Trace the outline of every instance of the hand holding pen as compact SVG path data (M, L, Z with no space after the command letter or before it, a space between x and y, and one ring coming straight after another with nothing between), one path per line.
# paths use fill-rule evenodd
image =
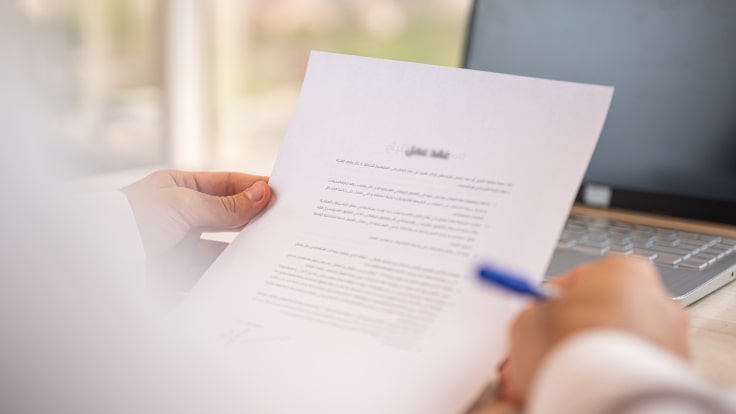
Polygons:
M538 299L522 312L513 323L510 332L510 344L508 360L500 369L502 393L504 398L517 404L523 404L544 358L561 342L576 335L601 329L622 331L649 341L684 358L688 358L687 325L687 315L679 304L673 301L662 285L655 267L644 259L626 256L610 256L595 262L580 266L542 287L531 285L508 283L507 277L499 278L491 272L478 272L481 280L494 279L493 284Z

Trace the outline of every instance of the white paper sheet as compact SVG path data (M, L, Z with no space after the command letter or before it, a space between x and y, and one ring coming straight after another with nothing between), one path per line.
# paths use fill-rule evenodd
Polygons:
M474 271L479 261L491 262L540 281L603 125L613 92L611 87L585 85L450 68L313 52L299 101L270 180L275 196L272 206L235 239L199 283L182 308L182 314L199 321L200 334L211 339L227 357L236 404L249 413L452 413L464 410L494 372L494 364L503 356L507 326L520 302L477 282Z

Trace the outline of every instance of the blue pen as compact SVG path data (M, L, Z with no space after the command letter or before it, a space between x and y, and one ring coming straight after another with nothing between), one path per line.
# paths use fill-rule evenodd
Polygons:
M556 298L560 296L560 291L555 286L549 285L538 285L531 283L525 278L514 275L508 273L492 267L483 266L478 269L478 275L482 281L490 283L496 286L518 294L530 296L538 300L546 300Z

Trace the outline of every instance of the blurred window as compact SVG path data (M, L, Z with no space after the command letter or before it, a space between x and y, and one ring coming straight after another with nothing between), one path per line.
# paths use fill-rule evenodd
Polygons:
M462 58L466 23L471 0L218 0L214 12L216 73L215 92L216 109L214 115L218 138L217 157L222 164L241 169L271 165L295 105L310 50L320 50L459 67ZM245 160L253 165L244 165Z
M165 163L185 168L230 168L268 173L297 99L310 49L454 66L460 65L469 0L23 0L19 1L32 24L60 43L66 51L56 64L49 65L48 74L60 87L66 121L62 142L68 151L93 166L89 173Z
M44 56L45 67L40 69L51 84L53 93L60 98L65 122L57 150L64 152L86 168L81 172L92 173L161 163L163 141L161 67L159 56L159 0L23 0L19 2L24 13L40 35L51 47L45 50L52 56Z

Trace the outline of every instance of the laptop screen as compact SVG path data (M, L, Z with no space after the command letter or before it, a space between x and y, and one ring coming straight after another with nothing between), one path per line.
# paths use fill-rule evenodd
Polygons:
M736 43L736 0L480 0L475 2L468 34L464 67L519 75L615 86L614 98L603 132L584 179L584 186L594 184L612 190L609 206L736 224Z

